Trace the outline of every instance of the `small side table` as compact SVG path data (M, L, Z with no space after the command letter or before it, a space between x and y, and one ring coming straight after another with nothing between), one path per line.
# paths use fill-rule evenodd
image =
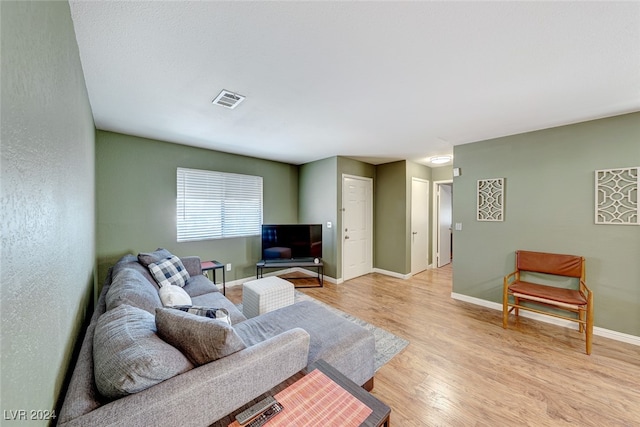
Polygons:
M212 271L213 275L212 281L215 285L216 279L216 272L218 269L222 269L222 277L223 291L223 295L226 295L226 284L225 269L225 265L215 260L207 261L201 262L201 268L204 275L207 271Z

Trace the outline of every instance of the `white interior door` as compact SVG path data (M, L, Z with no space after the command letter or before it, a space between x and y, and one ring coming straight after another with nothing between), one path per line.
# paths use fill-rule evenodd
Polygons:
M343 279L347 280L372 272L372 241L373 237L372 222L372 191L373 187L371 179L366 178L343 175L342 188L342 204L343 208L342 229Z
M438 186L438 255L437 266L441 267L451 262L452 246L452 233L451 229L452 225L452 186L448 184L443 184Z
M429 182L416 178L412 178L411 205L411 273L415 274L428 269L429 231Z

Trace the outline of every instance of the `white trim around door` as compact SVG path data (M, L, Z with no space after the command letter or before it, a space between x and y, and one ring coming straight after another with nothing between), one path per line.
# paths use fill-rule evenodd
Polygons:
M342 216L340 233L342 258L342 272L341 276L344 281L372 272L373 268L373 178L342 174L342 205L341 212Z
M432 248L433 260L432 264L437 268L439 263L438 264L439 248L439 232L440 226L439 221L440 211L439 194L440 186L443 184L449 184L453 185L453 180L443 180L439 181L433 181L433 212L432 231L433 229L432 238Z

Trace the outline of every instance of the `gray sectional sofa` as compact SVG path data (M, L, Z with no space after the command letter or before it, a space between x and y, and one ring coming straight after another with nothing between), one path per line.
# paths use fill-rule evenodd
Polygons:
M264 393L318 359L323 359L359 385L373 384L375 344L373 335L359 326L311 302L300 302L248 320L202 273L199 257L180 258L189 276L183 289L191 298L193 305L227 309L232 324L221 332L224 336L233 337L235 348L216 355L217 359L206 363L196 362L188 348L190 334L173 333L174 340L166 339L165 322L182 329L193 322L216 323L173 309L164 308L158 294L159 286L150 273L142 256L127 255L118 261L110 270L85 336L58 419L58 426L144 426L209 425ZM153 257L163 253L158 251L144 255ZM171 345L175 340L182 341L182 346Z

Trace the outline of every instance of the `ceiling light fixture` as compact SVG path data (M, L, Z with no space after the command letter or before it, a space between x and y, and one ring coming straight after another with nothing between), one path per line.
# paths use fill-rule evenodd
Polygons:
M448 162L451 161L452 157L453 156L436 156L430 158L430 162L434 164L443 164Z
M245 97L236 93L231 92L227 90L222 90L220 93L211 103L222 106L226 108L233 109L246 98Z

